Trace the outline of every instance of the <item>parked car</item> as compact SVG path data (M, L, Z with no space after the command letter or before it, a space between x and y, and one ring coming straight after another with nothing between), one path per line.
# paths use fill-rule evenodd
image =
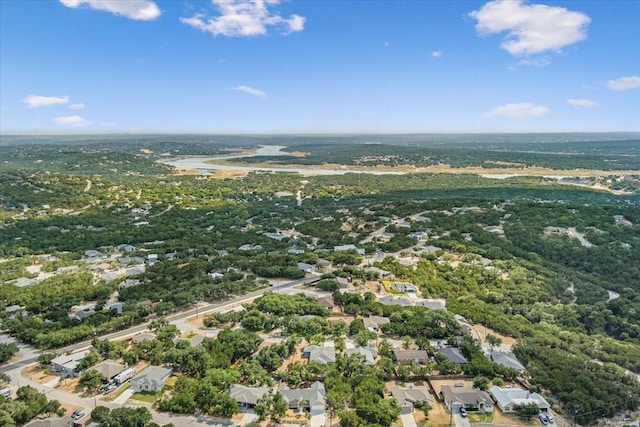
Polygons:
M547 419L549 423L549 424L553 424L555 423L554 419L551 415L547 414Z
M463 417L467 417L467 412L465 408L461 407L460 410L460 415Z
M547 415L543 413L540 413L539 416L539 418L541 422L543 425L547 425L549 422Z
M71 416L72 419L77 420L81 419L86 414L81 410L77 410L73 412Z

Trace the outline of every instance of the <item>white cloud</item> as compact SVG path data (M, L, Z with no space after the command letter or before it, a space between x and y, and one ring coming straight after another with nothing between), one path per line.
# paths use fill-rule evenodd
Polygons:
M511 103L496 107L485 113L486 117L504 116L514 118L523 118L544 116L550 112L549 108L542 106L537 106L528 102L521 103Z
M592 100L584 99L568 99L567 102L569 105L578 107L591 108L596 107L600 104Z
M591 20L585 13L570 11L565 8L540 4L528 5L525 0L492 0L478 10L468 14L477 21L476 29L480 35L487 35L508 32L500 46L513 55L524 55L535 54L547 51L554 51L559 52L564 47L579 42L587 37L586 28Z
M181 22L203 31L208 32L216 36L221 35L230 37L266 35L269 27L274 27L286 34L303 31L306 18L295 14L291 15L287 18L269 11L268 7L279 4L282 0L210 0L219 12L218 16L208 16L202 12L189 18L180 18Z
M63 116L54 118L53 121L58 124L69 126L78 127L88 126L91 122L84 118L76 115L70 116Z
M617 91L624 91L633 89L640 88L640 76L629 76L627 77L621 77L617 79L608 81L607 84L608 88Z
M157 19L162 13L154 1L148 0L58 0L65 6L71 8L86 7L92 9L110 12L111 13L135 20L142 20L147 21Z
M268 96L267 93L261 90L247 86L241 85L240 86L236 86L231 88L233 90L243 92L250 95L264 99L267 99Z
M436 50L431 52L431 56L435 58L439 58L442 57L443 53L441 50Z
M81 110L85 108L85 104L83 103L75 103L69 105L69 108L73 110Z
M539 67L543 67L548 65L551 64L551 60L547 57L542 57L538 58L529 58L518 61L518 65L523 66Z
M67 104L70 100L69 96L61 96L57 97L53 96L46 96L30 95L22 101L28 108L36 108L46 106L56 105L63 104Z

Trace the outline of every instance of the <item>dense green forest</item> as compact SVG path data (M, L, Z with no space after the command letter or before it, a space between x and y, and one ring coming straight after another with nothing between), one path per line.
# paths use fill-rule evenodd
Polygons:
M401 150L390 135L377 140L362 137L358 144L340 145L341 137L326 137L324 146L300 138L212 137L209 142L195 136L173 143L171 137L150 136L125 144L117 139L83 142L79 136L63 140L3 140L0 149L0 313L2 327L21 340L45 348L58 347L113 331L204 301L216 301L264 287L268 278L300 278L299 262L318 266L321 259L332 263L340 277L366 278L365 264L370 263L418 285L425 296L447 299L447 315L385 307L363 294L335 299L347 313L388 315L393 321L383 329L388 336L417 339L423 331L444 340L456 334L450 315L457 314L519 340L514 350L527 367L531 384L551 393L568 413L577 408L579 422L588 423L603 415L610 416L640 401L640 387L623 369L640 373L640 196L634 193L615 195L608 191L570 186L546 178L520 177L498 180L467 174L411 174L391 177L362 174L307 177L286 173L251 173L240 180L174 175L169 167L155 162L163 153L212 155L265 144L288 145L290 150L311 153L295 161L353 164L364 156L383 156L387 165L445 163L458 167L503 162L554 168L637 169L637 140L562 142L480 142L474 150L463 144L419 146L419 137L405 139ZM281 328L290 335L312 340L344 334L345 328L326 321L323 309L303 300L284 301L265 296L236 321L247 334ZM227 340L245 339L248 344L232 354L221 344L207 343L202 351L174 347L163 360L164 347L145 348L142 355L189 370L194 381L207 376L200 364L187 362L191 352L207 352L208 368L225 369L257 348L255 337L230 335ZM353 408L379 404L377 398L360 393L356 380L346 382L331 370L323 374L329 388L345 391L334 398L337 406L347 398ZM287 351L275 347L257 358L260 366L242 366L257 384L267 380ZM464 351L472 360L465 372L494 378L512 375L477 360L477 351L470 342ZM203 386L187 379L177 385L178 395L162 404L173 411ZM118 289L129 266L120 262L126 257L146 266L129 278L137 285ZM388 366L355 368L345 358L339 369L355 369L353 378L371 377L369 368L388 373ZM68 315L72 307L95 302L95 311L78 321ZM300 377L316 378L318 374L294 369L281 374L294 384ZM116 291L125 308L121 314L103 308ZM211 377L209 405L229 378ZM334 246L348 244L364 249L367 255L333 251ZM386 240L366 238L381 228L391 236ZM368 337L355 324L352 335L366 344ZM340 415L367 421L367 410ZM440 372L459 369L438 360ZM36 280L25 287L16 286L16 280ZM107 279L103 270L114 271L117 279ZM223 317L209 320L220 325L230 320ZM157 263L148 263L150 253L158 256ZM409 267L398 259L415 258ZM414 233L422 233L429 238L420 242ZM391 418L396 408L385 408ZM93 258L84 251L98 251ZM380 384L366 384L373 391Z

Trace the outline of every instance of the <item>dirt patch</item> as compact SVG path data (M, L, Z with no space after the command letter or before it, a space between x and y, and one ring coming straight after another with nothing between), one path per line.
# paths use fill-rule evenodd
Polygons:
M462 387L471 388L473 387L473 380L459 379L438 379L430 381L433 386L436 393L440 393L442 386L446 385L453 386L458 384L462 384Z
M435 401L428 413L428 415L425 419L423 412L418 410L414 412L414 416L418 425L421 426L435 426L433 427L450 426L451 424L451 417L448 411L442 403ZM423 414L420 420L417 415L417 414Z
M33 381L43 384L48 383L60 377L50 374L46 368L41 368L38 364L33 366L27 367L21 372L21 375Z
M486 336L489 334L493 335L501 339L503 345L510 347L516 344L517 340L511 337L506 336L502 335L494 330L483 325L479 324L472 325L472 327L482 339L482 342L485 342Z
M536 422L531 421L529 422L521 419L514 415L504 413L497 409L497 407L494 407L494 424L501 425L536 425Z
M200 328L204 328L204 324L203 323L205 315L200 314L199 316L195 317L189 318L187 322L195 327Z
M84 388L84 386L79 385L79 377L72 377L70 378L61 378L60 381L56 387L56 389L75 394L79 394L83 397L92 397L96 394L89 391Z

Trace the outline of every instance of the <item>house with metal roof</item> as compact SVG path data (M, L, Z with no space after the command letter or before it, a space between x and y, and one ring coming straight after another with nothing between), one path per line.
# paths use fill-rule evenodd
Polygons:
M76 371L77 365L81 363L84 358L89 352L89 350L84 350L73 353L62 355L55 358L51 360L51 367L53 371L59 374L63 377L77 376L79 374Z
M468 362L468 361L457 347L446 347L444 348L440 348L436 351L440 354L453 363L458 364L464 364Z
M528 405L535 404L542 411L546 411L550 408L550 404L540 394L519 388L501 388L497 386L494 386L490 388L489 392L501 411L508 413L511 412L515 412L515 408L519 405Z

